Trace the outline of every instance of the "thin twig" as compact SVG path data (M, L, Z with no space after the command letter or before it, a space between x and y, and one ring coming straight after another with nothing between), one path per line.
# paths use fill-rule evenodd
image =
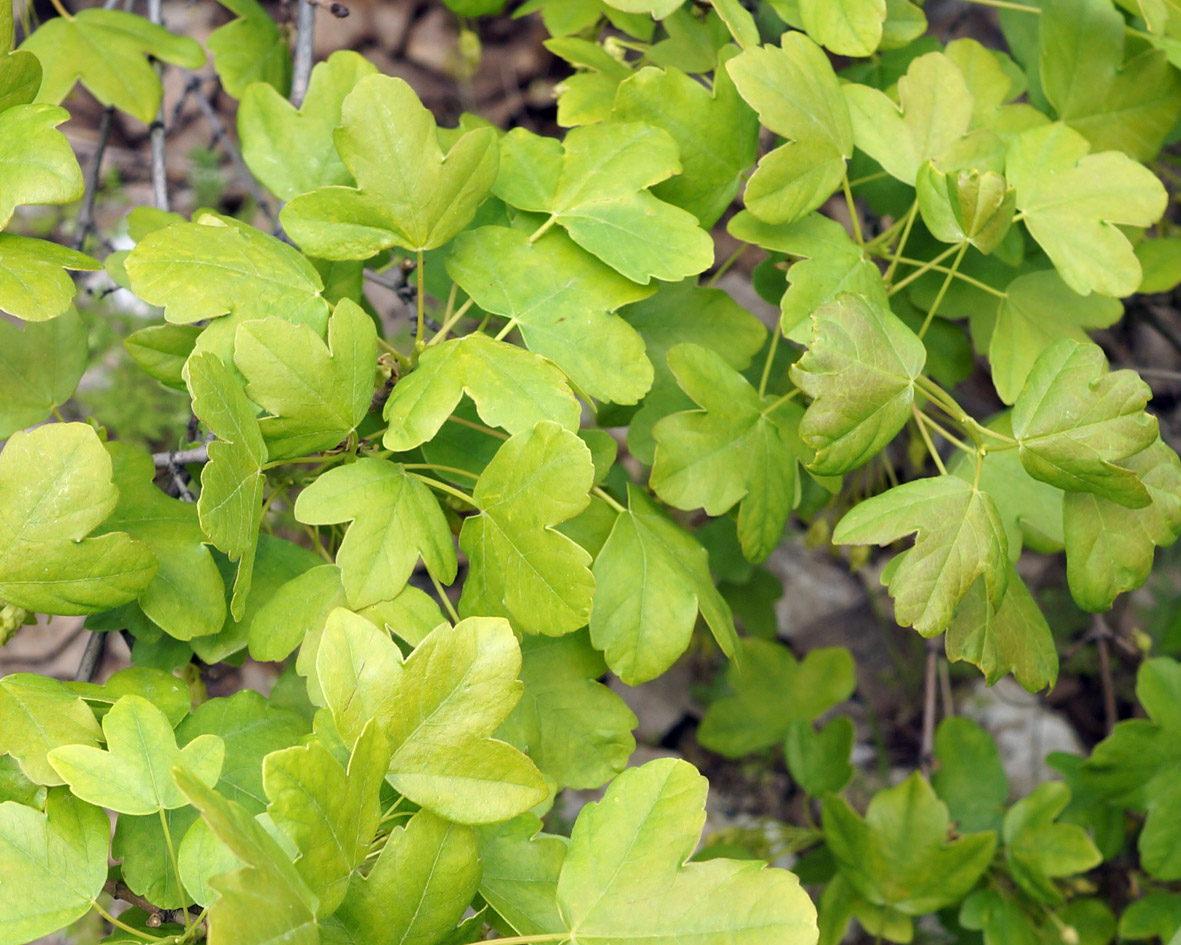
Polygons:
M296 43L293 59L293 69L290 100L297 109L301 106L306 95L312 69L315 15L315 6L307 0L295 0L297 7L297 17L296 26L297 32Z
M164 102L162 100L155 120L151 123L149 134L153 199L157 209L168 211L170 207L168 192L165 146ZM154 24L162 25L162 0L147 0L148 19ZM158 77L163 73L163 64L157 61L154 67Z
M230 159L239 175L246 184L256 204L269 221L274 221L275 217L255 178L245 163L237 147L230 138L224 125L209 101L199 89L201 78L194 76L190 83L195 82L198 87L195 98L213 134L213 145L220 145Z
M1093 634L1095 638L1099 657L1100 680L1104 710L1106 731L1110 735L1117 720L1117 712L1112 671L1110 657L1109 642L1113 635L1104 617L1097 613L1094 618Z
M86 176L84 198L78 214L74 239L72 245L75 250L81 250L86 239L94 226L94 206L101 177L101 167L112 127L114 111L114 106L107 106L103 111L100 121L97 143Z
M1158 332L1176 351L1181 352L1181 334L1163 318L1156 308L1151 305L1146 304L1136 306L1134 310L1148 324Z
M920 753L920 767L925 777L929 777L933 766L937 684L937 667L940 644L939 638L931 638L926 641L926 665Z
M397 268L395 276L390 276L369 268L365 268L362 273L365 279L399 294L407 285L406 273L403 269Z
M107 636L105 632L92 632L88 640L75 675L75 680L81 682L91 682L96 674L104 652Z
M164 924L183 924L185 912L190 910L160 908L144 897L135 893L121 881L109 879L104 883L103 891L112 897L128 903L139 908L148 915L146 922L149 928L157 928Z

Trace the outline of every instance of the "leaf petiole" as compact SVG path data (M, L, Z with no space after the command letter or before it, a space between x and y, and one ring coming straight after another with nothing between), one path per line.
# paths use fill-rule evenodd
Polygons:
M860 219L855 203L846 169L842 179L842 186L850 218L853 231L853 238L858 245L864 247L865 245Z
M612 509L621 514L628 510L618 502L608 493L600 487L596 486L591 489L592 494L599 498L609 505Z
M781 331L776 327L773 332L757 392L761 401L764 396L772 365L778 347Z
M912 404L912 412L922 438L941 475L947 475L947 470L934 444L927 427L928 420L919 410L917 404Z
M888 291L888 296L892 296L902 289L928 272L959 250L959 245L953 245L930 261L923 264L916 270L894 285Z
M918 337L922 339L933 320L944 298L953 278L956 274L970 243L966 241L959 245L959 250L951 267L947 272L940 289L930 308L918 333Z
M773 412L781 406L793 399L801 393L800 388L792 388L794 389L777 399L767 406L761 411L764 416Z
M520 936L496 938L488 941L497 943L500 945L528 945L528 943L549 942L557 942L569 940L570 933L564 932L562 933L548 933Z
M431 339L427 344L430 346L445 340L451 330L463 317L474 304L474 300L469 298L452 314L444 321L439 330Z
M889 265L882 280L889 285L900 261L918 212L919 205L917 198L912 204L910 210L906 216L904 228Z
M152 935L144 932L119 920L108 912L95 900L92 904L95 911L107 922L114 927L121 929L147 941L154 942L162 942L168 939Z
M435 589L440 602L448 614L454 624L460 623L460 618L444 588L439 580L428 570L428 574Z
M179 863L168 822L166 813L163 807L159 807L158 812L167 850L178 888L181 892L183 901L184 887L180 877ZM191 920L187 908L181 907L186 931L191 927Z
M411 472L408 475L424 483L429 487L457 498L474 508L480 508L471 496L460 490L427 476Z
M418 249L416 265L416 297L417 319L415 339L415 345L416 351L421 351L426 345L424 340L425 326L424 274L423 269L423 251Z

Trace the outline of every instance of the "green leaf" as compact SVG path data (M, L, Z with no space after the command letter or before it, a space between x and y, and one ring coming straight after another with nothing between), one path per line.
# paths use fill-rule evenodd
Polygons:
M41 81L41 67L35 56L26 52L12 52L14 37L14 12L10 3L0 4L0 111L32 102L35 98Z
M793 721L800 720L811 722L851 696L855 687L854 665L849 651L842 647L817 648L809 652L802 661L797 661L786 646L770 641L746 637L741 644L741 661L727 666L726 679L732 693L711 702L698 731L698 739L703 746L729 757L739 757L784 741Z
M191 70L199 69L205 61L204 51L194 39L173 34L143 17L123 11L93 8L83 10L70 17L55 17L46 21L25 40L21 48L36 55L44 69L38 101L60 105L78 80L104 105L111 105L147 124L155 118L163 97L161 81L149 61L149 57Z
M958 477L942 476L904 483L857 505L840 521L833 533L833 541L843 544L888 544L915 532L915 547L900 554L900 563L890 572L888 586L895 603L895 616L901 626L912 626L924 636L936 636L950 624L954 610L978 578L984 577L988 600L995 606L1000 604L1007 585L1008 548L1005 531L992 498Z
M453 628L445 624L429 634L402 665L400 651L387 635L362 618L338 609L329 619L316 661L319 682L340 733L347 743L355 740L367 719L377 718L393 752L388 780L398 791L421 806L457 823L488 823L509 819L539 802L546 794L545 784L533 764L514 747L490 737L520 699L520 648L507 622L497 618L468 618Z
M992 831L973 833L948 841L948 810L917 771L898 786L876 793L863 820L842 797L830 797L823 800L823 823L825 838L841 872L859 895L870 903L909 915L922 915L958 902L971 890L991 861L997 838Z
M994 384L1002 400L1009 405L1016 401L1039 355L1060 338L1069 338L1081 343L1089 342L1088 331L1111 326L1123 316L1123 307L1118 301L1096 294L1081 296L1074 292L1053 269L1020 275L1010 283L999 306L988 350Z
M1013 221L1015 206L1015 192L1000 175L992 171L981 172L975 169L957 170L942 173L929 160L920 167L916 183L917 196L924 223L935 238L943 242L957 244L967 242L987 255L1001 244Z
M935 734L935 754L938 764L931 778L932 786L939 797L946 805L956 830L962 832L990 830L999 832L1009 794L1009 782L993 737L972 720L961 715L941 720Z
M611 119L626 122L643 122L668 132L678 144L682 173L653 187L653 196L693 213L705 229L713 226L731 203L742 182L744 174L757 157L758 120L741 99L727 70L716 71L712 96L703 85L671 65L663 70L646 66L619 84Z
M268 804L263 785L262 765L264 757L302 741L308 730L304 721L292 713L277 707L253 690L243 689L228 697L211 699L198 706L177 728L177 738L187 742L204 735L216 735L225 744L225 756L220 778L214 787L219 793L242 806L251 814L261 813Z
M61 791L50 792L45 813L11 801L0 804L0 944L21 945L63 928L86 914L101 892L107 876L107 854L110 826L106 813Z
M1152 445L1158 435L1157 419L1143 410L1152 392L1133 370L1109 371L1102 350L1096 345L1063 338L1051 346L1038 358L1012 411L1012 424L1022 463L1031 476L1068 491L1093 493L1131 509L1148 507L1152 499L1134 471L1117 464Z
M595 596L590 622L591 641L596 649L603 651L607 664L629 686L656 678L669 668L688 647L699 609L725 654L732 655L738 647L731 612L714 585L708 566L708 555L696 540L662 513L657 505L636 487L628 485L628 509L617 516L608 539L594 562Z
M165 324L151 326L132 332L123 341L124 347L137 364L145 373L171 388L182 391L187 390L182 370L204 330L201 325L177 325Z
M294 323L309 322L322 331L329 309L321 294L324 285L315 269L296 249L247 225L233 225L212 214L204 214L197 222L174 224L146 235L129 255L125 264L134 292L147 303L165 307L165 318L172 323L190 323L233 313L240 320L262 318L280 311L283 318Z
M194 412L218 438L208 446L209 459L201 473L201 491L197 505L201 528L217 548L239 563L231 604L232 617L240 620L244 613L251 582L262 514L263 466L268 456L253 408L241 387L221 360L210 354L199 354L189 360L189 384Z
M174 774L177 783L215 833L246 866L234 872L219 876L210 883L219 895L207 914L209 945L319 945L320 937L316 922L317 898L304 883L287 854L261 824L239 805L226 799L184 770L177 767Z
M626 277L645 286L654 278L673 282L705 270L713 261L713 243L692 214L657 198L647 189L681 171L676 140L666 131L640 122L612 122L576 128L568 133L563 144L517 128L504 137L501 147L501 170L493 193L519 209L550 214L550 220L563 226L574 242Z
M1065 897L1055 886L1053 879L1085 872L1100 863L1103 858L1082 827L1072 824L1055 822L1070 800L1071 790L1062 782L1048 782L1039 785L1030 795L1018 801L1004 816L1003 833L1006 859L1010 875L1025 892L1039 901L1051 904L1065 903Z
M767 331L759 320L736 302L723 290L698 287L693 279L680 283L665 285L650 299L628 307L621 313L643 337L654 371L652 386L628 428L628 445L633 455L650 466L654 459L655 441L651 436L651 428L658 419L677 410L691 408L692 403L680 389L667 362L667 354L676 344L695 343L711 349L736 370L746 369L765 342Z
M266 84L284 95L288 94L291 79L292 63L285 36L269 13L256 0L218 0L223 5L238 17L211 32L206 43L213 56L215 69L225 91L234 98L243 99L252 83ZM291 155L295 159L298 152L292 150Z
M817 733L811 721L796 719L789 726L784 747L786 764L792 777L806 794L815 797L840 791L850 782L854 772L849 760L854 746L856 734L852 720L845 715L833 719Z
M139 597L139 605L150 619L171 636L182 641L215 633L222 628L226 612L223 582L219 571L207 547L209 540L201 530L196 505L168 497L154 485L155 468L148 454L122 443L107 443L106 448L111 457L114 483L119 491L119 501L111 515L96 533L123 532L150 548L158 563L155 576Z
M584 631L558 638L527 637L522 640L522 666L520 674L525 690L521 700L498 730L497 735L530 756L541 772L560 788L590 789L599 787L624 769L636 745L631 732L639 722L624 701L613 691L596 680L606 674L606 665Z
M470 827L449 823L426 811L418 811L405 826L394 828L367 876L357 875L333 921L339 922L353 942L380 945L429 945L446 941L446 933L454 931L476 892L481 872L475 833Z
M784 870L766 868L761 861L712 860L704 863L685 863L697 844L704 819L707 782L687 761L661 758L623 773L609 786L602 801L587 804L579 814L558 883L558 905L571 941L612 943L646 942L652 945L671 945L691 939L704 945L806 945L816 941L816 911L794 875Z
M809 468L820 475L840 474L864 464L896 435L912 414L914 386L926 360L926 351L919 339L878 299L847 295L818 309L812 314L814 341L806 353L791 368L791 380L813 400L800 423L799 436L817 453Z
M679 345L669 352L668 363L683 390L704 409L666 416L652 430L658 444L650 484L660 498L677 509L703 508L711 516L722 515L739 502L738 533L744 553L750 561L762 561L780 542L790 512L797 502L796 464L811 455L799 440L800 407L773 396L760 397L750 383L710 350L696 345Z
M744 200L750 212L768 223L788 223L800 219L819 207L841 184L854 143L853 129L840 86L825 53L802 33L786 33L780 46L751 46L725 65L741 96L757 111L762 124L790 142L766 154L748 183Z
M1121 939L1159 939L1164 942L1171 942L1181 925L1181 895L1163 890L1146 891L1143 897L1129 904L1120 916L1118 930Z
M295 577L322 564L324 560L319 555L292 542L262 532L258 537L250 588L245 596L240 617L236 617L231 610L221 630L212 636L196 637L189 643L197 656L205 662L211 664L223 661L247 646L254 617L280 588ZM218 555L216 559L227 589L233 585L236 567L226 556Z
M735 237L773 251L800 257L789 267L787 277L789 286L780 303L782 313L780 328L786 337L803 345L811 345L813 341L812 313L825 304L833 302L846 293L864 297L883 310L889 306L881 273L877 266L851 238L841 224L818 213L813 213L787 226L772 226L759 221L747 211L741 211L729 220L727 229Z
M272 821L291 838L300 853L294 866L319 901L317 916L321 919L333 913L345 900L353 874L364 862L381 817L380 791L389 762L389 752L377 724L370 722L355 743L347 771L319 741L267 754L263 764L263 783L270 802L267 809Z
M1162 216L1168 200L1164 187L1151 171L1119 152L1088 153L1091 146L1082 135L1063 124L1057 123L1024 131L1009 142L1005 174L1017 193L1017 207L1029 232L1045 251L1068 286L1082 295L1094 291L1117 298L1135 293L1141 281L1141 268L1129 242L1116 225L1149 226Z
M201 734L179 750L171 725L160 710L140 696L128 695L120 698L104 717L102 723L107 750L81 745L60 746L47 753L49 762L80 799L121 813L142 815L183 806L188 803L172 779L172 767L179 765L210 786L218 780L224 758L224 745L219 737Z
M277 316L241 324L235 334L234 361L247 381L247 396L272 415L259 421L270 459L295 457L333 448L346 439L367 415L373 394L377 354L376 325L360 306L347 299L340 301L328 323L328 346L309 324L293 324Z
M86 255L44 240L31 239L10 234L0 234L0 310L28 321L45 321L61 315L69 310L76 292L76 285L63 269L94 271L103 267L97 261Z
M804 28L814 40L840 56L865 57L872 55L881 44L883 28L887 13L887 0L799 0L799 10Z
M591 555L552 527L574 517L587 506L594 473L589 448L575 435L552 422L543 421L530 431L517 434L502 445L481 476L472 494L481 514L465 519L458 544L469 560L470 570L458 605L462 615L505 616L524 632L558 636L576 630L588 622L595 582L590 571Z
M483 868L479 889L480 894L513 929L521 934L544 934L563 925L556 901L557 884L568 846L568 838L538 833L542 828L541 820L534 813L526 813L504 823L478 828L479 853Z
M1049 0L1039 17L1040 55L1038 72L1043 90L1062 121L1085 136L1096 151L1120 150L1136 161L1149 161L1155 158L1181 107L1181 79L1162 50L1148 48L1125 61L1124 19L1109 3L1094 0Z
M102 733L92 711L83 700L58 680L29 673L16 673L0 678L0 752L9 754L18 762L24 775L37 784L58 785L65 783L47 760L48 751L66 745L83 745L97 748L102 739Z
M1181 239L1173 238L1149 238L1138 243L1135 249L1136 255L1142 266L1143 276L1138 292L1145 293L1169 292L1181 282Z
M992 450L982 459L978 478L975 457L961 452L948 465L950 471L961 478L975 482L980 489L992 497L1005 527L1010 559L1016 561L1023 545L1041 553L1056 553L1064 547L1062 515L1063 492L1055 487L1033 478L1025 469L1016 450ZM1005 436L1012 436L1011 415L1005 412L987 423L988 428Z
M47 323L20 326L0 320L0 440L43 421L54 408L71 397L88 365L89 352L86 326L76 311L69 311Z
M193 901L187 888L178 884L175 868L172 864L160 816L154 813L146 816L120 815L117 820L111 848L112 859L120 860L120 877L130 890L145 898L158 908L183 908ZM199 821L199 813L188 805L165 812L164 818L168 825L169 835L177 845L195 822Z
M157 564L151 549L120 532L87 538L115 510L119 492L112 483L112 463L92 427L78 423L57 423L12 435L0 457L0 576L0 598L29 610L60 614L96 613L117 607L137 598L154 578Z
M450 584L456 577L457 562L450 530L441 508L428 487L405 472L402 465L366 457L328 471L300 493L295 505L296 520L318 526L352 521L336 556L349 602L356 609L395 597L404 588L421 556L433 577Z
M479 332L427 348L421 355L416 370L398 383L386 404L385 415L390 425L382 441L386 448L398 452L410 450L432 439L466 394L471 397L482 420L491 427L502 427L513 434L529 430L540 421L551 420L572 431L579 427L580 409L560 370L541 357L504 342L498 342Z
M1181 665L1169 658L1159 657L1142 662L1137 674L1136 696L1149 718L1118 722L1110 736L1097 745L1082 769L1083 783L1111 803L1149 812L1139 839L1141 862L1149 874L1162 881L1181 879L1181 823L1176 814L1181 797L1177 787L1181 766L1181 711Z
M299 195L323 186L352 184L354 179L336 151L333 132L341 123L343 101L361 79L376 72L376 68L359 54L341 49L314 66L304 101L297 110L287 99L280 83L257 83L244 88L237 117L243 159L255 177L280 199L289 201Z
M1055 684L1058 672L1058 658L1051 630L1040 608L1012 565L1007 564L1007 587L998 605L991 602L983 581L977 581L959 603L945 639L946 653L952 662L966 660L979 668L990 686L1010 671L1026 691L1035 692Z
M864 85L850 84L843 89L851 120L856 147L878 162L886 172L904 183L913 185L923 164L930 159L942 170L955 170L955 147L969 130L973 107L973 97L958 66L944 54L935 52L911 60L905 75L898 80L898 105L884 92Z
M526 347L559 365L579 388L591 397L618 403L635 403L650 389L653 373L640 336L625 320L613 314L617 308L652 294L596 260L562 233L551 232L532 242L521 230L489 226L466 232L457 238L446 268L448 273L482 310L508 318L517 324Z
M758 28L751 13L744 8L738 0L711 0L712 5L739 46L746 50L759 46L761 39Z
M498 171L496 133L491 127L480 127L461 136L445 157L439 146L434 118L404 80L381 75L363 77L343 102L340 127L335 136L336 149L358 186L325 186L291 200L282 210L281 221L288 234L311 255L330 260L364 259L393 246L419 252L441 246L466 226L489 191Z
M1109 610L1118 594L1143 586L1151 571L1154 547L1171 545L1181 533L1181 462L1170 447L1158 438L1152 446L1128 458L1127 465L1148 491L1152 503L1141 509L1129 509L1101 496L1085 493L1069 493L1064 501L1063 520L1067 554L1067 575L1072 595L1079 606L1094 613Z
M16 207L25 204L62 204L74 201L83 196L84 188L81 170L65 135L54 129L71 117L65 109L49 105L40 104L14 107L0 113L0 229L8 224Z

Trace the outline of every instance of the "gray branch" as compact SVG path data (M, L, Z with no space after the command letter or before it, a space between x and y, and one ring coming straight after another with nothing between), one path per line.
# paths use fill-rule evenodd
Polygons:
M151 163L151 174L154 203L158 209L166 211L170 210L166 171L164 105L163 100L155 119L150 126L149 135ZM147 0L148 18L153 24L162 25L162 17L161 0ZM163 65L157 61L155 68L158 76L163 72Z
M205 463L209 461L208 444L203 445L184 450L154 453L152 458L156 468L170 468L191 463Z
M314 28L316 7L312 0L295 0L297 8L297 30L296 45L293 58L293 73L290 100L297 109L301 106L306 95L313 63Z

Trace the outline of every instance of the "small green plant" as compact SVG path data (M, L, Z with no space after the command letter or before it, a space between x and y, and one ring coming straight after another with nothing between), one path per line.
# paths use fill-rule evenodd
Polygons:
M853 658L837 646L793 657L765 617L777 583L762 566L794 516L856 557L914 538L883 570L896 618L994 682L1010 673L1030 692L1055 684L1059 658L1049 624L1015 566L1023 554L1065 554L1068 588L1079 608L1098 614L1149 578L1155 550L1181 533L1181 460L1162 439L1137 372L1112 369L1088 333L1120 321L1124 297L1181 283L1181 243L1163 234L1169 195L1151 168L1181 115L1180 16L1163 0L993 0L1010 52L929 37L923 7L907 0L769 0L754 13L732 0L531 1L572 73L558 88L559 139L466 116L444 129L408 85L346 51L311 67L313 5L299 1L294 62L286 33L252 0L224 2L236 17L207 40L220 87L237 100L241 164L265 228L208 207L184 217L169 210L160 66L200 70L207 50L133 11L64 8L15 45L11 5L0 1L0 311L0 486L0 640L42 614L85 615L97 647L113 631L132 642L133 665L101 685L20 673L0 678L0 945L22 945L95 913L114 930L104 941L226 945L369 943L563 942L602 945L808 945L841 942L852 919L879 941L1085 942L1174 936L1181 923L1180 665L1163 656L1141 664L1137 694L1149 718L1121 722L1088 758L1052 756L1061 777L1014 801L992 739L965 719L945 718L931 744L936 768L876 792L862 815L847 800L855 726L843 715L815 724L855 690ZM804 796L803 820L750 843L764 855L798 852L798 874L744 858L741 830L698 860L707 782L687 761L663 759L629 769L636 717L602 679L608 671L632 687L660 677L690 648L699 624L729 666L698 733L701 744L729 757L776 750ZM152 434L159 413L74 390L94 360L70 271L100 271L163 315L122 339L137 368L191 406L192 422L155 455L131 441ZM107 108L150 124L156 204L127 214L131 251L89 256L106 132L85 178L64 134L62 102L78 82ZM286 666L270 699L250 691L206 700L195 666L249 657ZM753 285L783 311L773 332L714 284L746 252L763 254ZM29 235L20 207L80 203L73 248ZM987 362L1001 412L974 417L954 394L978 357ZM545 832L542 818L564 788L605 790L578 814L569 838ZM396 288L410 315L393 331L365 294L370 281ZM722 222L739 249L715 268L715 235ZM465 17L499 12L498 4L448 4Z

